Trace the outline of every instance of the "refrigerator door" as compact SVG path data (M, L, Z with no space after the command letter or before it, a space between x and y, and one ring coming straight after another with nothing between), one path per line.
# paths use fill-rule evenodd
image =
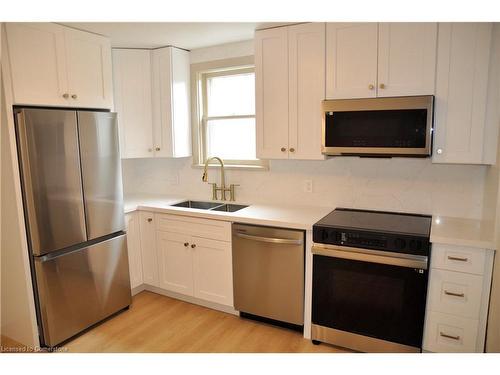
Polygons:
M34 255L40 255L86 241L86 236L77 126L76 111L37 109L23 109L16 112L16 126L25 211L31 248Z
M122 179L116 113L102 112L78 111L78 120L82 171L87 231L87 235L89 240L120 231L125 230L123 202Z
M40 305L40 311L42 322L44 344L52 346L60 343L116 312L130 305L131 298L126 241L126 236L123 234L111 239L58 256L47 255L35 259L35 267Z

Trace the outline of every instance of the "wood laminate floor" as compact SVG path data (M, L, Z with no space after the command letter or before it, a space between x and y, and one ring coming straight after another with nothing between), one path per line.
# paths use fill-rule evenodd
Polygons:
M181 352L194 353L277 352L330 352L343 352L341 349L324 344L316 346L303 338L301 333L253 321L149 292L142 292L133 297L133 303L129 309L95 327L64 345L69 352Z

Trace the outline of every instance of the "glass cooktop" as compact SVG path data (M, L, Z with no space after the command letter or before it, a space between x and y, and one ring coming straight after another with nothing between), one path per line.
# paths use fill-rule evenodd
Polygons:
M343 228L349 230L372 231L405 235L411 235L429 237L432 217L428 215L413 214L363 210L341 208L337 208L314 225L325 227Z

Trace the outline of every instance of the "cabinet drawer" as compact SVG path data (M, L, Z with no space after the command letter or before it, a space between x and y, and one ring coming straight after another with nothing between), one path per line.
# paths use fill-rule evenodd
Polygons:
M435 269L432 269L430 273L430 281L428 299L428 309L433 311L452 314L467 318L478 319L481 305L483 282L483 277L475 275Z
M437 244L432 244L431 267L436 268L454 271L471 273L481 275L484 273L485 261L485 250L481 249L451 245Z
M478 331L478 321L437 312L428 312L427 317L424 335L423 349L432 352L477 352L476 343Z
M181 233L198 237L230 242L231 240L231 223L223 221L207 219L196 218L178 215L162 214L155 214L156 230Z

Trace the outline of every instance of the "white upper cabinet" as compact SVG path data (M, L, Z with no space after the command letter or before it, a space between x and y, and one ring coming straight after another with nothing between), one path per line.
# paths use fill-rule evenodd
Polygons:
M167 47L152 51L152 78L153 100L152 104L153 114L153 124L155 156L164 157L186 157L191 156L190 89L190 71L189 52L173 47Z
M433 95L435 91L437 23L415 23L379 23L378 58L378 81L377 96L382 97L421 95Z
M101 108L112 108L111 60L110 45L107 38L50 23L6 23L8 50L15 104L78 107Z
M423 95L433 95L435 90L434 84L435 80L437 32L437 23L328 23L327 27L326 46L327 44L326 95L327 99L339 99Z
M122 158L173 157L186 157L191 155L190 108L190 75L189 52L173 47L167 47L155 50L137 49L113 49L113 68L115 99L115 107L118 114Z
M322 117L321 106L325 96L325 23L311 23L288 27L289 63L289 146L288 155L290 159L323 159L324 157L321 153L321 125Z
M115 109L118 119L121 150L122 158L141 158L153 156L153 128L151 110L151 58L149 50L131 49L113 49L113 68Z
M257 157L261 159L276 159L288 157L288 49L288 36L287 27L256 31L255 36L255 66L256 88L256 117L257 139Z
M376 96L377 76L377 57L378 23L328 23L326 27L326 97L330 99L347 98L367 98Z
M435 107L435 125L433 162L444 163L495 164L498 134L499 70L499 33L497 27L492 44L492 23L446 23L439 26L438 56Z
M68 28L64 29L66 47L66 54L69 95L74 106L81 107L111 108L113 102L111 54L111 48L109 40L97 35Z
M306 24L257 31L255 35L256 111L257 141L257 156L262 159L325 159L321 152L321 104L325 96L325 23L310 23Z
M7 38L14 98L14 104L42 104L58 106L66 105L68 100L63 97L67 90L66 60L64 50L64 33L62 28L57 25L48 23L6 23Z

